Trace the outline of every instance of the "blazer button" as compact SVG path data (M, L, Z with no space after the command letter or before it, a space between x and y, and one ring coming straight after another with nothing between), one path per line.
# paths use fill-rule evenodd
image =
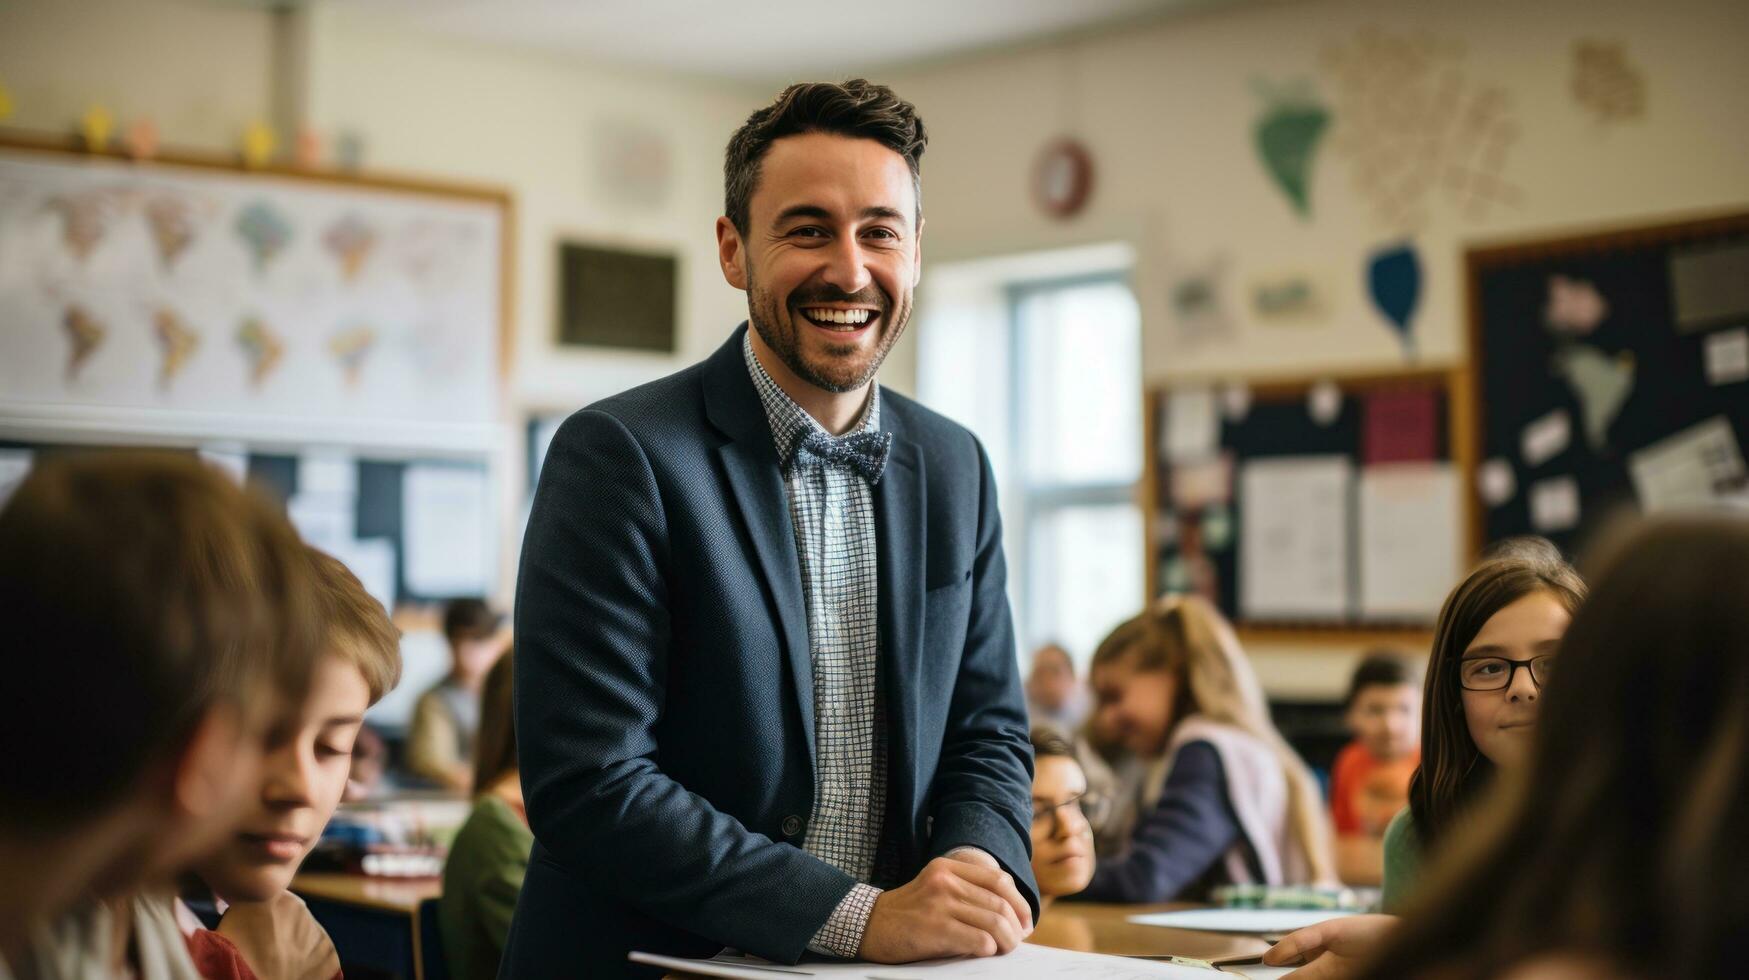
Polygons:
M792 838L796 837L800 834L802 827L802 821L797 815L789 815L784 818L781 825L781 830L785 837Z

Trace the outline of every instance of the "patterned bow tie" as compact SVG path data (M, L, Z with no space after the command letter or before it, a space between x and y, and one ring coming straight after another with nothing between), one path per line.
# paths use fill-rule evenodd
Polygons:
M791 465L800 467L817 466L850 467L861 473L870 485L877 484L886 464L892 438L891 433L882 431L867 431L836 438L815 428L796 444L792 452Z

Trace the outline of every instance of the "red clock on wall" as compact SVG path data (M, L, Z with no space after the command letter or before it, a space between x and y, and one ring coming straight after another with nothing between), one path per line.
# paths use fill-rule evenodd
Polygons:
M1066 219L1080 212L1086 204L1092 190L1093 170L1091 157L1086 148L1076 140L1063 137L1048 144L1036 158L1032 178L1032 190L1035 203L1047 214L1055 218Z

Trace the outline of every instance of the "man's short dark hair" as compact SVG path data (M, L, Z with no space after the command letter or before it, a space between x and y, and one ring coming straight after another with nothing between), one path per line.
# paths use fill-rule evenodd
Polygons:
M890 88L858 78L839 83L821 82L794 84L785 89L772 104L754 112L730 139L725 156L725 214L744 237L748 233L750 201L759 179L762 160L774 142L785 137L817 132L873 140L904 157L911 172L920 218L921 200L919 161L928 142L924 126L913 105L899 98Z
M1366 654L1353 673L1345 701L1345 707L1351 706L1361 691L1369 686L1419 686L1422 681L1422 669L1405 654L1392 650L1375 650Z

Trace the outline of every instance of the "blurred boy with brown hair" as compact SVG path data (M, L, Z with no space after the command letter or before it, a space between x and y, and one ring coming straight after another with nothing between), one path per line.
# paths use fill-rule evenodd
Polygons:
M19 486L0 513L0 606L13 612L4 653L7 682L0 686L0 743L15 748L0 771L0 923L0 958L19 978L132 974L146 979L195 976L165 899L133 897L160 886L230 832L259 777L264 733L304 696L320 640L311 573L296 534L277 509L186 454L119 453L46 459Z

